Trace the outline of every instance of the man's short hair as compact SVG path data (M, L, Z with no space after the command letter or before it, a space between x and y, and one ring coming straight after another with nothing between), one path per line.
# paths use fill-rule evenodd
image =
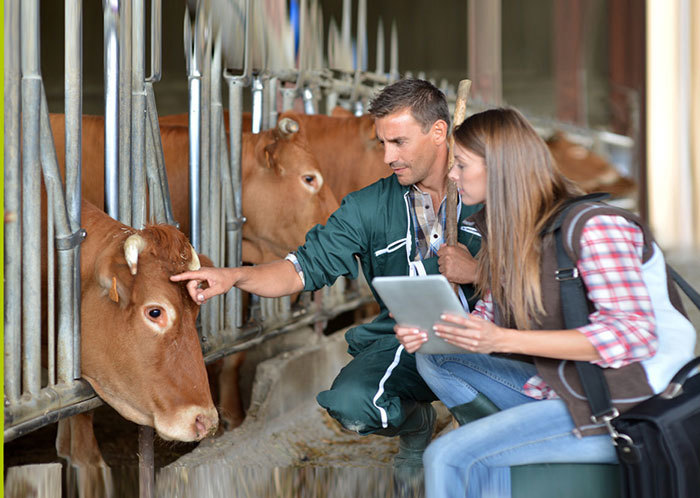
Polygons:
M411 110L412 115L420 125L424 134L439 119L445 120L449 128L451 120L445 96L440 90L428 81L417 79L402 79L386 87L372 99L368 111L374 118L381 118L407 108Z

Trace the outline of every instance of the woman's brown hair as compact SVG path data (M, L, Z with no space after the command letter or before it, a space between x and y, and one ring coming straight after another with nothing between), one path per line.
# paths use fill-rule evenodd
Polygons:
M559 172L545 143L522 115L516 109L490 109L471 116L455 130L455 140L457 144L484 158L487 172L486 202L486 220L487 236L477 257L478 265L476 284L480 291L490 290L507 324L513 321L518 329L534 328L533 318L544 313L540 284L541 244L540 232L565 199L581 192Z

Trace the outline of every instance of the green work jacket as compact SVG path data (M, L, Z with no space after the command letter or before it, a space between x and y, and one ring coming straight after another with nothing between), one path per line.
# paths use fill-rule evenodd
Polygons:
M439 273L437 256L414 262L416 251L413 222L409 209L408 193L411 187L400 185L395 176L391 175L361 190L347 195L325 225L317 225L308 232L304 246L300 246L296 254L304 274L305 290L313 291L334 283L340 275L353 279L357 278L360 264L365 277L370 286L373 278L379 276L417 275ZM372 287L372 292L380 307L380 312L373 322L352 328L346 335L349 345L349 352L354 355L372 341L393 333L394 320L390 318L383 302ZM464 219L481 209L482 205L466 206L460 204L458 240L468 248L472 255L476 255L482 239L474 229L463 223ZM462 290L471 308L476 300L473 285L462 285Z

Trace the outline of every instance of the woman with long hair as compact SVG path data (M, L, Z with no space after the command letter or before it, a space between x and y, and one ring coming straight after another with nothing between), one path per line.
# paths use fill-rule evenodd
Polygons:
M602 366L614 397L620 401L620 411L664 388L672 376L692 355L695 333L691 323L668 302L668 290L646 285L649 275L665 273L663 257L644 230L621 210L565 221L562 229L572 229L577 242L576 269L585 286L590 309L588 325L567 330L562 316L553 236L548 229L560 211L582 193L559 172L545 144L525 118L515 109L492 109L469 117L455 132L455 164L448 177L457 184L463 204L485 203L485 208L470 219L482 236L476 283L482 297L468 319L447 314L433 327L439 337L466 350L464 354L416 355L419 373L462 425L431 443L424 457L427 496L510 496L510 466L552 462L617 462L614 446L603 425L592 422L586 401L577 391L577 381L570 378L573 361L590 362ZM395 333L408 352L415 352L428 337L425 331L398 325ZM669 334L671 328L676 344L658 355L661 333ZM484 411L493 413L485 418L474 419Z

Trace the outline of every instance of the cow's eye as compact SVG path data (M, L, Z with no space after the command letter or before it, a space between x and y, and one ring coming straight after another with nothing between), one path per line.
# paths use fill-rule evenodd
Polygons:
M147 309L147 314L151 319L156 320L161 317L163 311L162 309L157 307L155 307Z
M304 175L304 177L303 178L306 183L310 185L314 183L315 177L312 175Z

